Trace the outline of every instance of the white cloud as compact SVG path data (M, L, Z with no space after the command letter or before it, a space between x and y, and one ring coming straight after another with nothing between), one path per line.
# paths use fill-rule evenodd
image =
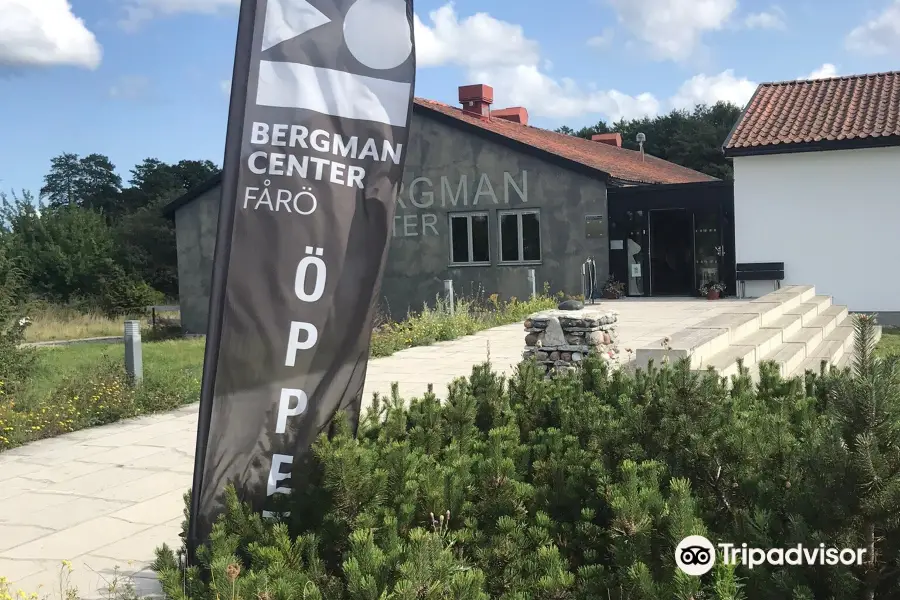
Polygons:
M661 108L658 101L651 93L644 93L633 96L614 90L598 90L584 89L571 79L565 78L557 80L540 71L536 65L522 65L511 67L470 72L471 81L490 85L494 88L497 107L510 105L525 106L532 115L556 118L569 118L589 113L599 113L612 120L623 118L634 118L657 114Z
M587 44L589 47L598 48L605 48L611 45L614 37L614 31L610 28L606 28L599 34L588 39Z
M837 68L834 64L826 63L812 72L802 79L810 80L831 78L838 76Z
M632 34L649 47L651 55L656 58L683 61L691 57L701 44L703 35L707 32L722 29L737 8L737 0L606 0L616 11L620 21Z
M691 109L698 104L713 104L719 101L729 102L742 107L748 102L756 89L758 84L746 78L736 77L732 68L713 76L699 74L686 81L669 101L672 108L683 109Z
M233 79L229 78L224 80L220 81L220 88L222 92L225 96L231 96L232 80Z
M848 35L845 41L846 46L849 50L868 55L884 55L900 51L900 0L894 0L878 15L852 30Z
M451 2L429 14L428 24L416 16L415 25L418 66L423 67L454 65L465 69L469 83L483 83L493 86L495 94L495 106L521 105L526 107L532 115L556 118L569 118L589 113L599 113L610 119L638 117L657 113L661 107L653 95L644 93L633 96L614 90L597 90L580 86L569 78L555 79L547 74L550 65L541 58L539 43L526 37L521 26L497 19L484 12L460 20Z
M671 108L682 109L690 109L699 104L713 104L719 101L729 102L742 107L746 105L757 88L758 83L744 77L737 77L731 68L716 75L710 76L703 74L696 75L682 84L676 93L669 100L668 104ZM821 79L837 76L837 67L830 63L826 63L807 75L798 77L799 80Z
M776 29L781 30L786 28L785 17L784 11L779 6L773 6L770 10L747 15L744 19L744 26L750 29Z
M759 84L745 77L737 77L733 69L729 69L713 76L702 74L696 75L682 84L676 93L669 99L668 106L677 109L690 109L699 104L711 105L719 101L729 102L742 107L748 103ZM830 63L826 63L809 74L798 78L800 80L820 79L833 77L837 76L837 67Z
M133 30L140 26L143 22L153 18L169 16L186 13L205 14L217 14L238 8L241 0L124 0L122 8L125 14L119 22L120 26L127 30Z
M514 66L520 64L536 64L539 59L539 47L537 42L526 38L521 26L498 20L486 13L477 13L460 21L451 2L429 14L430 25L425 25L416 14L414 23L415 31L417 65L424 67L451 64L469 68L482 68L486 66Z
M430 24L416 18L417 58L420 67L456 65L466 70L467 83L483 83L494 87L496 107L524 105L532 115L560 119L577 117L588 114L599 114L610 121L656 115L674 108L692 108L697 104L712 104L718 101L727 101L744 106L758 85L727 70L715 76L697 75L684 83L671 98L661 99L648 92L632 95L613 89L600 90L593 84L580 85L572 79L550 77L546 62L541 59L539 45L526 37L521 27L482 13L460 20L451 3L429 14ZM487 51L472 51L482 44L486 45Z
M100 65L102 54L101 48L95 37L82 20L74 15L70 3L65 0L0 0L0 64L16 66L42 66L65 65L95 69Z

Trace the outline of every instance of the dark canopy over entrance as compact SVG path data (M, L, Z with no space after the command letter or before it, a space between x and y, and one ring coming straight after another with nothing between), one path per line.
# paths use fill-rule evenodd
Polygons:
M608 194L610 256L610 274L624 284L627 296L684 296L697 295L704 284L719 282L725 286L727 295L735 295L734 228L734 210L733 181L715 181L698 183L610 188Z

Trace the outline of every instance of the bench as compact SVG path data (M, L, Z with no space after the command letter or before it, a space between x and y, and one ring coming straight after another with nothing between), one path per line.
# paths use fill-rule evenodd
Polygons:
M781 286L781 282L785 277L785 268L783 262L770 262L768 263L740 263L736 264L736 278L739 288L739 297L744 298L746 295L746 287L745 283L748 281L774 281L774 289L777 291Z

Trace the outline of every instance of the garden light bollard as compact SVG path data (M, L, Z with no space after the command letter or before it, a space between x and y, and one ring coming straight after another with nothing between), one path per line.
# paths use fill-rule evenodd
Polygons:
M534 299L537 296L536 291L536 276L535 269L531 268L528 271L528 279L530 294L530 298Z
M454 299L453 286L453 280L444 280L444 289L445 299L450 311L451 315L455 313Z
M143 376L141 339L140 328L140 321L134 320L125 321L124 332L125 356L125 363L126 373L129 379L133 384L137 384L141 382Z

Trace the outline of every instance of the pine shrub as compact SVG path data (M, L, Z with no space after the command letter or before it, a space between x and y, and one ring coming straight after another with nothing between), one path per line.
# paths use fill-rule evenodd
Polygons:
M683 362L636 373L608 373L602 361L589 358L580 373L547 381L534 364L523 363L509 381L497 376L487 364L475 368L469 378L454 381L443 404L431 393L405 404L397 392L375 401L356 438L340 418L330 436L322 436L294 475L296 493L284 501L291 516L279 522L265 520L240 503L233 489L227 491L227 507L193 567L181 568L183 556L161 547L156 566L167 596L174 600L231 598L281 600L596 600L893 598L900 587L897 566L900 555L900 360L872 358L872 319L857 319L857 359L850 371L833 370L784 381L773 364L763 366L758 384L745 371L728 383L714 373L696 374ZM867 562L861 566L734 566L721 563L703 577L690 577L675 567L674 548L683 537L702 534L714 543L729 542L764 548L784 548L796 545L867 548Z

